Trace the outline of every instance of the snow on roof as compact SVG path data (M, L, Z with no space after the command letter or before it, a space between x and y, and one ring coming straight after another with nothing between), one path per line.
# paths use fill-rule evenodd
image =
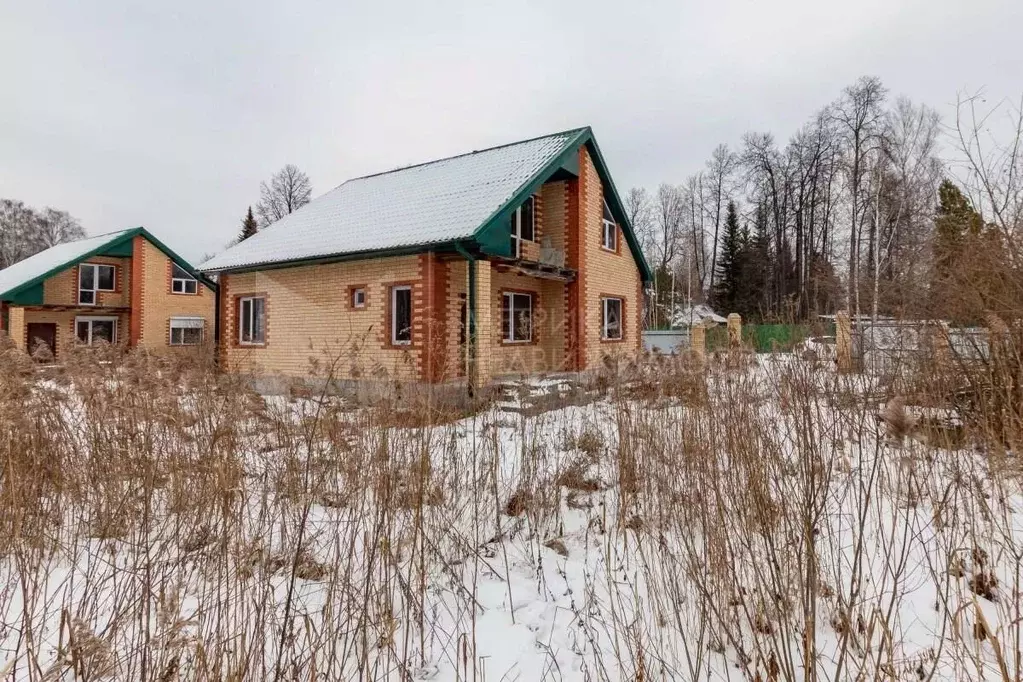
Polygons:
M44 275L80 259L116 240L131 230L121 230L70 242L59 244L16 263L0 271L0 299L12 291Z
M714 322L720 324L728 323L726 318L716 313L709 305L701 303L679 309L673 317L672 322L673 326L686 327L703 322Z
M439 243L469 237L511 199L521 187L564 151L581 130L573 130L350 180L199 266L200 271L214 271L312 258Z

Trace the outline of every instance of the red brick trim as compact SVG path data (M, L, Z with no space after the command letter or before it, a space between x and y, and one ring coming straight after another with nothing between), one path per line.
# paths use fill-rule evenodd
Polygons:
M643 323L643 313L645 305L643 282L641 278L637 280L637 289L635 309L636 350L640 353L643 349L642 337Z
M130 303L129 332L129 346L135 346L141 341L144 318L145 262L145 238L139 235L134 237L130 270Z
M347 295L346 308L352 310L365 310L368 308L370 299L369 292L369 285L364 283L362 284L356 284L347 287ZM355 291L360 289L363 290L364 296L364 301L362 305L355 305L354 300L354 295Z
M423 329L422 324L423 310L422 293L418 282L412 280L384 282L383 287L386 298L384 309L383 328L383 347L393 349L420 349L422 340L421 336ZM392 343L393 290L397 287L407 287L411 288L412 308L412 337L410 343Z
M270 304L267 292L253 292L236 294L232 296L232 303L233 317L235 322L234 327L234 332L231 342L233 346L241 349L256 348L264 348L269 345L270 329ZM264 301L264 341L261 343L240 343L240 335L241 299L247 298L262 298Z
M219 331L220 337L217 343L218 347L217 352L221 369L225 371L228 367L228 348L231 347L230 339L237 338L231 324L233 317L231 313L229 288L230 274L223 273L219 276L217 295L220 301L219 317L220 315Z
M628 305L626 296L621 294L604 293L600 293L598 299L600 307L598 319L600 323L599 328L599 336L601 344L614 344L626 342L627 338L628 328L626 323L628 312ZM603 334L604 328L604 301L608 299L613 299L621 301L621 337L617 339L612 339L604 338Z
M497 300L498 304L498 313L497 317L500 324L500 333L498 337L499 345L511 347L538 345L540 336L538 326L536 322L536 313L540 306L540 293L534 290L506 287L498 290ZM506 293L528 295L531 299L531 339L527 341L509 341L505 338L504 297Z
M423 331L425 341L420 371L422 379L429 382L440 382L452 369L448 367L449 349L447 334L448 296L448 262L432 252L419 256L420 274L424 292L422 316L424 324ZM416 326L413 319L413 332ZM413 308L414 316L417 309Z

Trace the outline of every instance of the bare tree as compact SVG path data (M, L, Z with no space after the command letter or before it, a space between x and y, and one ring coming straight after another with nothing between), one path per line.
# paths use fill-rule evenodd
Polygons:
M1017 103L1002 101L992 106L987 105L980 93L968 96L959 95L957 99L955 124L953 132L966 174L964 181L974 206L996 225L1006 240L1010 241L1023 225L1023 95Z
M269 183L265 181L261 184L260 193L260 200L257 205L257 211L259 215L261 227L265 227L276 222L282 218L309 203L312 189L309 177L293 164L288 164L272 176Z
M32 241L39 250L43 250L59 244L84 238L86 234L79 221L73 217L68 212L47 207L43 212L37 215L37 227L32 237Z
M627 217L637 236L643 253L648 256L652 256L656 239L656 233L654 225L654 207L646 188L634 187L629 190L626 196L625 207Z
M656 267L654 283L655 294L654 316L655 324L662 318L660 311L666 308L669 312L665 317L669 321L673 313L675 282L676 278L673 267L682 252L684 239L685 204L684 191L681 187L664 183L659 186L653 209L651 252Z
M853 85L846 88L841 98L832 106L832 114L843 135L846 152L845 167L851 207L849 219L850 224L849 283L846 296L846 307L851 308L854 304L856 315L860 312L859 279L860 248L864 200L864 178L866 173L868 157L880 148L885 116L882 106L886 96L886 91L879 78L863 76Z
M921 267L932 235L935 198L943 167L936 155L939 121L938 113L926 106L917 106L905 98L898 98L894 107L886 116L882 150L871 164L868 180L870 202L871 234L876 236L868 245L873 287L871 299L871 317L876 320L879 315L882 279L900 297L903 304L917 299L914 285L925 277Z
M715 148L707 165L706 175L709 198L709 208L712 214L713 232L708 290L713 290L715 280L719 242L719 236L723 207L731 197L733 190L734 173L738 165L738 156L724 143Z
M2 199L0 203L0 269L7 267L34 254L58 244L83 238L86 234L80 223L66 212L48 208L41 213L17 200Z

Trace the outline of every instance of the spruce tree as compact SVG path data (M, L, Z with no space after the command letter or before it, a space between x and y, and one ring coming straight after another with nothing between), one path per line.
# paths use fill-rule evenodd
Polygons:
M239 238L239 242L244 240L254 235L258 230L258 225L254 216L250 205L246 217L243 219L241 232Z
M940 279L946 280L954 277L958 269L958 262L963 256L968 237L980 235L983 229L983 219L973 207L968 199L954 183L945 179L939 187L939 204L935 222L934 255L936 276Z
M721 252L718 262L717 280L713 293L714 304L720 314L736 312L739 304L742 284L742 272L744 243L743 234L740 228L735 204L731 200L728 204L722 240Z

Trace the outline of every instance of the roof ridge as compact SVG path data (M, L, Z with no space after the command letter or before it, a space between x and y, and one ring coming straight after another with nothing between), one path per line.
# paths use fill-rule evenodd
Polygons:
M398 167L388 170L350 178L333 189L336 189L354 180L362 180L420 167L482 153L548 138L565 135L577 134L589 128L589 126L582 126L511 142L474 150L436 159Z

